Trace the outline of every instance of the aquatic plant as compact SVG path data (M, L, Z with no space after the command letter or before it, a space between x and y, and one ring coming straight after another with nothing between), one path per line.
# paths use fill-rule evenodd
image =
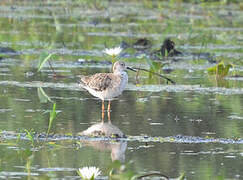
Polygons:
M140 68L132 67L133 69L138 70L137 72L136 79L137 83L138 81L138 74L140 70L143 71L148 72L149 74L149 78L152 78L153 75L155 75L166 80L168 82L166 83L171 82L172 84L176 84L176 82L169 78L164 75L161 75L160 72L163 66L167 65L169 63L164 63L159 61L157 62L158 61L153 61L149 58L145 58L146 61L150 68L149 70L142 68L138 67Z
M39 72L43 67L43 66L46 62L47 61L48 61L50 66L53 71L54 71L51 65L49 60L52 56L54 53L49 54L45 53L43 53L40 55L39 62L37 68L38 68L37 72Z
M219 77L223 77L228 75L229 71L230 68L234 67L233 64L226 64L226 66L222 60L221 62L212 67L211 67L207 69L208 73L208 74L213 75L215 75Z
M187 179L185 177L185 173L183 173L176 179L178 180L182 180Z
M26 129L24 130L26 133L26 137L30 140L33 147L34 147L34 138L32 132Z
M45 92L42 87L38 87L37 89L37 93L40 101L40 103L47 103L48 101L53 103L53 102L50 98Z
M87 167L79 168L79 170L77 172L82 179L85 180L93 180L98 176L102 173L101 172L99 168L95 167L94 167L90 166L92 167Z
M21 139L21 134L19 132L17 135L16 143L19 143Z
M28 156L26 160L26 164L25 167L28 174L28 179L31 179L31 167L34 157L33 153L30 153L32 154Z
M53 108L50 112L49 123L47 133L46 137L47 136L48 136L50 130L53 122L56 117L57 114L56 109L56 103L54 103L53 106Z
M113 58L115 58L119 53L120 55L120 53L122 50L122 48L118 47L114 47L116 48L105 49L103 52L108 55L109 55Z
M170 82L173 84L176 84L176 82L169 78L165 76L155 72L152 70L148 70L143 68L139 68L131 67L136 70L140 70L150 73L150 77L152 73L154 75L155 75L164 79L167 80L167 83Z

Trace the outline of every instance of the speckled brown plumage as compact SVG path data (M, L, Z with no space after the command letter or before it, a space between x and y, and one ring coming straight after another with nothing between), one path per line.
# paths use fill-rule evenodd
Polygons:
M90 88L91 88L97 91L103 91L112 86L112 81L116 80L117 81L112 73L97 73L97 74L90 76L85 76L81 77L81 81L87 86Z

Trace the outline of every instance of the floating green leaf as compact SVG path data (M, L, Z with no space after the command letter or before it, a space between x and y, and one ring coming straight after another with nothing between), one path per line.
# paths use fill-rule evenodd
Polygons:
M38 65L37 69L38 68L37 72L38 71L39 72L42 68L46 61L48 61L54 53L48 54L44 52L44 54L43 52L40 56L40 59Z
M221 61L221 62L214 66L207 69L208 73L208 74L213 75L214 75L218 76L223 77L227 75L228 75L229 69L233 67L233 64L229 64L225 65L224 62Z

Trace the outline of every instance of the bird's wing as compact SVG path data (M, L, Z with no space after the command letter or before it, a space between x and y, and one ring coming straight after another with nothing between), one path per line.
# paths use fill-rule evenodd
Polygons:
M91 89L93 89L97 91L102 91L106 89L110 86L112 86L112 76L111 78L112 74L110 73L98 73L96 74L95 74L91 76L85 76L81 77L81 82L85 84L85 86Z

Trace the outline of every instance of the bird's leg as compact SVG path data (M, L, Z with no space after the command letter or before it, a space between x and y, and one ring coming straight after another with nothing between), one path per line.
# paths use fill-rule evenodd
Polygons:
M104 104L104 100L102 100L102 122L104 122L104 111L105 113L104 107L105 109Z
M106 111L103 109L105 109L104 104L104 100L102 100L102 112Z
M107 111L108 121L108 123L111 123L110 115L110 111Z
M102 111L102 123L104 123L104 111Z
M111 105L111 101L109 99L108 106L107 114L108 118L108 122L110 123L110 119Z
M111 110L111 101L109 99L108 108L108 112L112 111Z

